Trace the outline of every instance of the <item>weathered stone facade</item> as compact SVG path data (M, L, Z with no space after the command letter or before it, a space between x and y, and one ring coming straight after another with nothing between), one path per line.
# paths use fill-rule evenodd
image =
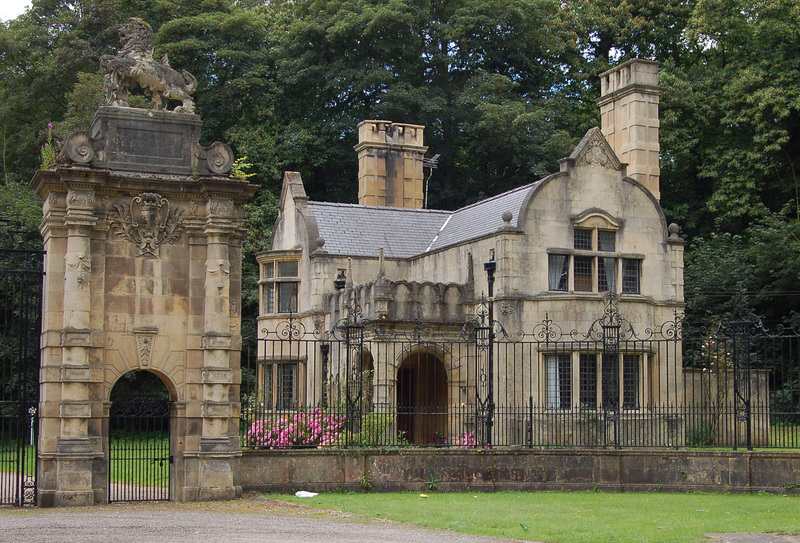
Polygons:
M244 180L228 178L233 155L226 145L199 146L201 118L189 114L118 107L100 107L89 132L74 134L65 144L58 167L37 172L31 184L44 201L41 230L46 252L42 347L39 455L39 497L41 506L102 504L108 501L108 423L110 391L120 376L133 369L157 374L166 385L172 402L171 430L171 496L180 501L232 498L240 494L238 425L240 369L241 229L244 203L255 189Z
M260 330L275 330L289 315L309 330L331 330L335 323L350 313L357 298L361 317L367 322L411 328L421 321L441 330L459 330L489 290L483 264L491 260L496 266L493 298L495 317L508 331L531 331L546 318L574 330L588 330L603 312L605 292L616 293L620 312L639 330L652 329L674 319L683 306L683 244L676 225L668 225L658 200L658 77L655 62L631 61L603 74L602 127L591 129L555 174L456 211L423 210L422 126L368 120L359 125L359 205L309 201L298 173L287 172L270 250L258 255L262 273ZM663 390L681 390L683 376L647 353L639 352L635 379L637 406L661 402ZM399 368L411 361L383 360L374 352L376 405L394 413ZM444 372L448 387L440 394L449 412L474 401L475 393L455 381L455 374ZM543 385L513 387L516 397L503 399L521 405L546 406L547 386L544 378L529 380ZM580 409L578 374L579 349L571 351L572 398L559 407ZM446 368L445 355L429 353L429 362ZM462 374L473 375L468 356L460 362ZM317 389L323 381L310 379L298 386ZM536 371L544 373L546 353L542 350ZM320 375L314 368L304 368L302 376ZM306 364L299 352L283 354ZM337 291L336 278L347 287ZM335 374L337 360L330 361Z

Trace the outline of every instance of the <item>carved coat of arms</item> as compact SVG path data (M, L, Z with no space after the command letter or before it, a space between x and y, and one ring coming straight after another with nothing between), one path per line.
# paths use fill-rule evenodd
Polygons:
M110 225L116 234L135 244L139 249L139 255L148 258L158 258L160 245L174 243L179 240L185 228L181 217L183 210L175 208L171 209L168 200L156 193L144 193L132 198L130 205L124 204L114 204L114 210L109 213Z

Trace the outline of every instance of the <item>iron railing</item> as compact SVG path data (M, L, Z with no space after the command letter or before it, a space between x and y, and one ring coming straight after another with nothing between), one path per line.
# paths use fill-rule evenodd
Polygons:
M800 333L787 327L770 333L743 303L710 334L689 333L677 311L673 320L640 333L619 313L616 297L608 296L604 314L585 331L565 331L547 317L532 331L510 334L493 317L490 304L480 303L476 317L457 329L419 323L389 326L360 320L358 312L338 323L330 332L310 331L293 316L272 329L263 329L254 354L243 359L241 434L243 448L448 446L453 447L729 447L800 448Z
M39 345L41 330L41 311L43 268L43 254L40 235L23 230L20 225L0 216L0 505L22 506L36 503L36 460L38 425L37 413L39 393Z

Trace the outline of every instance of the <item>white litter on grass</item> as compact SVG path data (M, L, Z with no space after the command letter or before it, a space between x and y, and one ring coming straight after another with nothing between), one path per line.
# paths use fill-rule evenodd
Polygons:
M312 498L318 496L318 493L311 492L305 491L297 491L295 494L296 497L301 498Z

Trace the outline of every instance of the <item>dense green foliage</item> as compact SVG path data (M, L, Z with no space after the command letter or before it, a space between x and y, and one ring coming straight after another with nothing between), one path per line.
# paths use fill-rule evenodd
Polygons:
M41 147L51 134L56 145L73 131L87 127L102 91L98 57L118 49L117 27L134 14L148 20L156 32L156 57L167 53L173 66L190 70L198 79L197 108L204 121L204 143L220 140L231 144L237 156L247 156L261 192L247 210L246 264L268 241L283 170L300 170L311 198L352 202L356 196L356 126L362 119L379 118L425 125L429 153L442 155L430 187L430 207L454 208L541 177L557 169L557 159L567 155L588 128L598 123L595 101L599 93L599 74L614 64L637 56L661 62L662 100L662 201L669 221L679 222L687 239L686 266L687 302L697 324L707 324L727 308L740 282L748 289L757 310L771 321L794 319L800 290L800 268L796 264L800 240L800 182L796 173L800 147L800 4L792 0L388 0L73 0L34 0L28 12L0 26L0 161L3 177L0 211L37 226L36 202L24 185L42 161ZM245 310L256 311L252 295Z

